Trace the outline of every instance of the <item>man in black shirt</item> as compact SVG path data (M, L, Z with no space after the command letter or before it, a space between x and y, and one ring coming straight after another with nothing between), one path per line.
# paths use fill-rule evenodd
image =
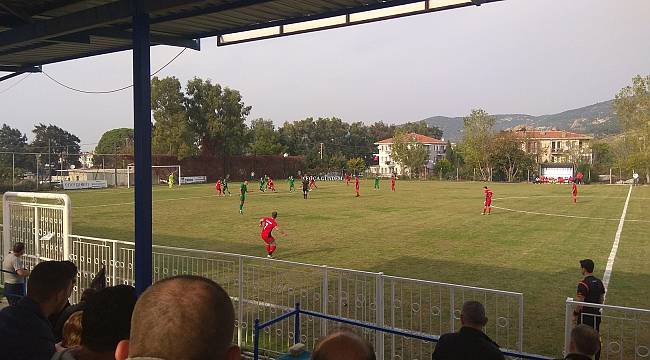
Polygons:
M491 340L482 330L486 325L488 320L485 314L485 308L480 302L474 301L468 301L464 303L461 313L461 322L462 326L459 332L442 335L439 340L432 355L432 360L505 360L504 355L500 352L498 344Z
M307 199L309 190L309 181L307 176L303 176L302 181L303 198L306 199Z
M587 303L602 304L604 301L604 297L606 290L601 280L597 278L593 275L594 267L594 262L590 259L585 259L580 261L581 271L584 279L578 283L577 288L576 300ZM576 306L574 313L577 325L584 324L589 326L599 332L601 320L601 309L598 307ZM600 353L597 353L595 359L598 360Z

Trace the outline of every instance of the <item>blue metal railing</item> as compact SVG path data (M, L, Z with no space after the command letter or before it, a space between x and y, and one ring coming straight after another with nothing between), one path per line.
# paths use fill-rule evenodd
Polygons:
M302 314L341 323L373 330L428 342L437 343L439 339L439 336L420 334L406 331L389 327L383 327L372 324L345 318L333 316L307 310L302 310L297 302L295 309L266 322L260 323L259 319L255 319L254 330L254 360L259 360L259 351L260 331L265 328L291 317L294 317L294 343L300 342L300 315ZM514 351L506 349L500 349L503 354L514 359L545 360L549 360L554 359L545 356Z

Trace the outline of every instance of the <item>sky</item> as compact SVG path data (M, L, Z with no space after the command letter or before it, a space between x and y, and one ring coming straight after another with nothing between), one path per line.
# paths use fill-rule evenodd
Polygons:
M338 117L346 121L401 123L420 120L435 115L464 116L474 108L482 108L493 114L503 113L550 114L609 100L637 74L650 75L650 19L650 0L506 0L501 2L330 30L217 48L215 38L203 38L200 52L188 49L157 76L177 76L183 85L193 77L207 78L240 91L246 104L253 106L249 119L259 118L272 119L276 125L309 117ZM112 94L93 95L76 93L59 86L41 74L33 74L7 91L20 77L0 83L0 121L31 135L34 123L54 124L80 136L83 150L92 150L104 131L114 128L133 126L131 89ZM63 83L83 90L108 90L132 84L131 51L43 66L46 72ZM151 49L152 72L158 69L180 52L180 48L159 46Z

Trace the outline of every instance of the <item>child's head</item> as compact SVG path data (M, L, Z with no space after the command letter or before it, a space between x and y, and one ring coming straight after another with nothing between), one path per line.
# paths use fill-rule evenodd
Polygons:
M83 311L77 311L72 314L65 323L63 329L63 337L61 345L66 348L80 345L81 341L82 325L82 317Z

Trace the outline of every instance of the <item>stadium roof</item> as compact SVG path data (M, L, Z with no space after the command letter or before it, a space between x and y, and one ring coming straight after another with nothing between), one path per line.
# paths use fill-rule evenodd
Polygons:
M148 0L152 43L186 47L199 50L199 38L217 36L219 45L225 45L370 22L398 17L483 4L502 0L333 0L329 1L315 0ZM3 0L0 4L0 71L38 71L37 66L62 61L131 49L134 6L134 0Z
M415 133L408 133L410 134L406 134L406 136L420 143L425 144L446 144L447 142L443 140L436 139L431 137ZM375 145L388 144L393 144L393 138L388 138L390 139L386 139L376 142Z

